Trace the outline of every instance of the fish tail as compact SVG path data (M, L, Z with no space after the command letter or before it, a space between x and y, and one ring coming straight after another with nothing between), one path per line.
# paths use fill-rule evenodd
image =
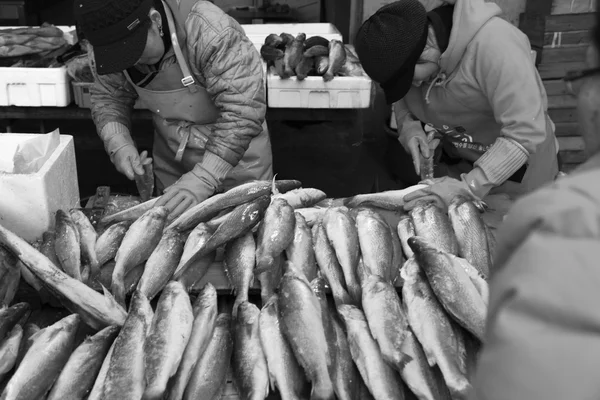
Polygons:
M280 193L278 189L277 190L276 181L277 174L274 174L272 181L272 187L271 192L272 190L272 195L279 195Z
M331 381L328 378L326 381L320 380L314 382L310 396L310 400L335 400L335 395Z
M237 316L239 305L248 300L248 297L247 292L241 292L236 296L232 309L232 317L236 320Z
M331 72L327 71L323 76L323 80L326 82L332 81L334 78L333 74Z
M118 304L119 304L125 308L126 307L125 302L126 292L123 277L118 277L113 276L111 287L111 291L114 297Z

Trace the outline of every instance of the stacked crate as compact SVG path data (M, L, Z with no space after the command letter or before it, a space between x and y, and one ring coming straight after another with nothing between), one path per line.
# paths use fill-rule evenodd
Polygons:
M584 69L586 53L590 40L596 17L594 12L549 15L545 17L545 26L543 47L538 68L548 95L548 105L550 117L556 125L556 133L560 147L560 154L563 164L563 171L568 172L584 161L584 145L577 121L576 98L568 93L562 79L568 71Z

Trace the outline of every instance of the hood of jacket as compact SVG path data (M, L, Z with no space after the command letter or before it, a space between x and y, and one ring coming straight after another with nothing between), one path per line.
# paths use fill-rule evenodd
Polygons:
M456 0L453 16L453 28L451 31L448 48L442 55L440 59L440 73L450 76L459 65L467 48L479 30L491 19L496 16L499 16L502 12L499 6L494 3L488 3L483 0Z

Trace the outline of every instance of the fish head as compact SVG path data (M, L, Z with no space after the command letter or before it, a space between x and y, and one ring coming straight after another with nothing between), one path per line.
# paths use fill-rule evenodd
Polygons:
M321 276L318 276L310 282L310 285L312 289L316 296L320 299L324 298L326 295L325 291L327 286L325 279Z
M163 206L159 206L151 209L144 214L144 215L148 215L156 219L166 220L167 216L169 215L169 211L167 207Z
M260 311L256 305L248 301L244 301L239 304L237 311L237 321L243 324L248 325L252 325L257 322L260 314Z
M366 321L364 314L358 307L351 305L347 304L343 304L338 306L337 310L340 316L344 322L347 327L350 321Z
M385 290L386 282L382 277L376 274L367 274L363 283L362 286L364 290L374 293L377 293Z
M59 321L58 321L56 325L60 325L61 329L63 329L66 331L72 331L77 329L81 321L81 317L76 312L65 317Z
M420 272L420 268L415 258L413 257L406 261L401 269L401 273L400 274L402 278L406 282L413 282L416 278Z
M418 236L414 236L409 238L407 242L408 244L415 254L415 255L422 254L428 251L437 251L437 249L426 240L423 238Z
M208 281L200 291L195 301L195 305L201 309L209 308L215 304L217 296L217 292L215 287Z
M215 328L227 329L230 327L232 319L231 314L227 313L219 313L217 317L215 324Z

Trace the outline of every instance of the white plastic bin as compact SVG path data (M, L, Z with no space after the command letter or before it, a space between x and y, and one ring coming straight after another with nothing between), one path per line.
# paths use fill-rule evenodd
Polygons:
M26 68L0 67L0 106L25 106L38 107L43 106L60 107L64 107L70 104L72 100L70 82L70 78L67 73L67 70L65 66L58 68ZM73 44L75 39L72 33L76 28L67 26L57 26L65 32L65 38L69 44ZM6 27L2 29L18 28L20 27Z
M59 209L67 210L79 206L80 199L73 137L69 135L60 135L60 144L38 172L33 174L13 174L0 171L0 224L6 228L11 230L26 240L31 241L38 239L45 231L54 227L55 212ZM0 157L5 160L12 159L19 143L38 135L35 134L18 134L0 133Z
M271 70L267 74L267 97L268 107L276 108L343 109L361 109L368 108L371 102L372 80L367 75L356 77L346 77L338 76L326 83L321 76L309 76L300 82L295 76L287 79L282 79ZM346 45L346 51L354 51L352 45Z

